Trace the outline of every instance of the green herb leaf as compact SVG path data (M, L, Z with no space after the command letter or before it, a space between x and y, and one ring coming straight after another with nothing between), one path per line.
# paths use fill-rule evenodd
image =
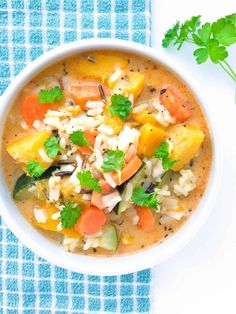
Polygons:
M132 110L132 105L129 99L126 97L122 95L118 94L114 94L111 98L111 104L108 108L110 112L112 117L117 116L119 116L124 121Z
M208 48L210 58L212 62L216 64L226 59L228 55L228 53L225 47L223 46L219 46L219 42L217 40L211 39L210 38L209 45L209 50Z
M63 150L58 143L59 143L59 138L57 137L50 137L45 141L44 146L46 150L47 155L51 158L55 158L58 154L60 152Z
M175 160L171 160L169 157L169 143L166 141L165 141L161 143L159 148L156 151L154 156L160 160L162 161L162 165L165 170L168 170L172 168L173 166L177 161Z
M123 151L117 150L113 150L115 151L108 151L105 157L103 162L102 169L106 172L116 171L118 174L120 180L121 173L121 169L124 165L124 157L125 155Z
M63 208L60 214L61 222L63 228L67 228L72 229L80 217L82 212L82 208L78 205L73 204L72 202L68 202Z
M177 21L173 26L172 28L167 31L163 40L162 41L162 46L166 48L178 37L178 32L180 25L179 21L178 23Z
M231 24L233 23L228 19L221 18L212 24L212 30L214 39L218 40L218 42L224 46L229 46L235 43L236 41L236 29L235 24Z
M166 32L165 36L162 42L162 47L168 47L172 42L173 46L177 45L177 49L181 48L184 42L193 44L200 48L195 49L193 55L195 56L197 64L201 64L205 62L209 59L214 63L219 65L231 78L236 83L236 74L226 59L228 55L227 47L235 43L236 43L236 13L233 13L217 20L216 22L201 24L200 16L195 16L181 24L178 22Z
M72 143L76 145L81 146L81 147L84 146L88 147L93 150L94 149L90 146L88 141L85 136L83 131L81 130L77 130L79 131L73 131L75 132L71 133L69 137Z
M34 160L29 160L26 165L26 169L29 175L29 176L34 177L39 177L44 173L46 169L37 162Z
M57 86L49 90L44 90L44 89L40 91L39 96L39 103L42 104L52 104L57 101L60 101L62 98L63 97L61 89Z
M157 198L157 194L156 192L148 193L145 192L143 187L140 186L135 188L132 195L132 202L136 205L143 207L149 207L156 211L158 211L160 203Z
M92 190L99 192L103 191L102 190L97 180L92 176L91 172L87 170L88 171L78 172L77 174L77 178L79 179L81 186L86 187Z
M205 48L198 48L200 49L196 49L194 52L194 55L196 58L197 63L200 64L204 63L208 58L209 55L207 49Z

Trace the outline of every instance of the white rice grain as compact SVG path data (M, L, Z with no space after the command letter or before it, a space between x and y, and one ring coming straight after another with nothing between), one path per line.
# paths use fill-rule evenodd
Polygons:
M145 103L140 105L139 105L133 108L133 113L137 113L147 108L148 106L149 105Z
M22 119L20 121L20 125L22 129L26 130L30 128L29 127L26 122Z
M37 222L40 223L46 223L48 216L47 218L47 214L45 210L37 207L36 205L34 208L34 216Z
M104 102L102 101L87 101L86 106L88 108L92 109L99 108L103 108L104 106Z
M114 83L119 80L119 79L122 75L123 73L121 69L119 68L117 68L113 74L109 77L109 81L110 83Z
M49 179L48 183L49 187L49 198L50 202L53 202L58 201L58 200L60 196L60 185L61 177L57 176L51 176Z
M86 193L82 194L82 199L85 200L90 201L92 196L93 195L89 193Z
M97 128L99 132L109 136L113 135L113 129L110 127L103 124L102 124Z
M54 161L49 157L48 156L44 149L40 148L38 151L38 152L40 156L43 160L44 161L48 163L52 163Z
M129 182L128 182L126 186L126 192L124 197L126 201L129 201L131 199L133 191L133 184Z
M95 116L102 113L103 111L103 109L98 107L98 108L91 109L87 111L87 115L90 116Z
M114 182L112 178L108 173L104 173L103 175L106 181L111 187L115 188L116 187L116 183Z
M52 220L56 220L60 218L60 211L59 211L55 213L51 216Z
M117 204L121 201L121 197L118 191L116 191L114 192L109 194L102 197L103 203L106 208L109 207L115 206Z

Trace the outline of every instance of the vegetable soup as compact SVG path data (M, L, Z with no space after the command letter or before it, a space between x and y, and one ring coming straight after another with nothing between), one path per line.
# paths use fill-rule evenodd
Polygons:
M210 171L212 154L211 141L207 123L200 105L189 88L172 72L164 66L139 56L120 52L97 51L77 55L68 58L46 69L28 83L18 96L9 113L5 125L3 144L3 166L7 184L17 206L29 223L46 237L56 242L66 250L77 253L101 255L112 255L130 253L162 242L175 233L197 207L204 193Z

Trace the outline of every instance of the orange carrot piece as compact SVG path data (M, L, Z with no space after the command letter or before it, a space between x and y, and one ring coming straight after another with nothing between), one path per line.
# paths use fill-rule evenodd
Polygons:
M151 209L149 207L145 207L135 206L139 219L138 223L138 227L144 231L151 231L153 228L155 224L155 219Z
M187 100L180 92L178 89L171 85L168 86L160 91L160 100L164 107L169 111L170 115L176 119L177 121L182 122L188 119L191 115L191 109L190 105Z
M84 133L84 135L88 142L91 147L93 147L95 143L96 137L98 135L98 131L94 130L85 130ZM90 148L86 146L82 146L78 148L80 149L79 150L82 154L87 155L91 155L92 153L92 152L91 148Z
M94 206L91 206L88 208L83 209L82 213L78 221L75 225L74 227L75 231L81 234L82 235L89 235L97 233L103 230L105 224L107 219L106 215L103 210L101 210Z
M86 106L87 101L92 101L101 100L101 96L98 87L98 85L79 85L77 86L72 86L71 91L71 96L74 101L84 110L88 110L88 108Z
M125 162L128 163L134 158L137 153L137 150L134 144L131 144L128 149L125 155Z
M38 99L39 96L36 94L30 94L25 97L23 102L21 106L21 113L23 118L27 124L28 126L32 127L35 120L40 120L41 122L44 118L49 109L54 110L58 110L59 106L58 104L39 104Z
M142 165L142 163L141 159L137 156L135 156L132 160L122 168L121 173L121 179L120 181L118 175L116 172L112 172L111 175L113 181L118 185L120 185L126 181L134 175L139 169Z

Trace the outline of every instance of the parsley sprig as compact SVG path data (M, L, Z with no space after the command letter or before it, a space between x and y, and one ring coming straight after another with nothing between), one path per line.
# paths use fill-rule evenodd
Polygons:
M73 131L75 132L71 133L69 137L72 143L79 146L83 147L84 146L89 147L92 151L93 149L89 143L82 130L77 130L79 131Z
M155 211L156 212L158 211L160 207L160 203L157 198L157 193L155 192L150 193L146 193L143 187L139 186L134 189L132 196L132 202L136 205L143 207L149 207Z
M121 169L124 165L124 157L125 155L123 151L117 150L109 150L103 160L102 168L106 173L108 172L115 171L117 172L119 180L120 182L121 176Z
M228 47L236 42L236 13L228 15L212 23L206 23L202 24L200 20L201 16L194 16L189 20L187 20L183 23L178 22L170 29L166 33L161 45L166 48L172 43L179 50L182 46L184 42L190 43L199 47L193 51L197 64L201 64L205 62L209 59L215 64L218 64L236 83L236 74L229 63L226 60L228 56Z
M63 97L61 89L57 86L56 86L50 90L48 90L44 89L40 90L39 96L39 100L38 100L40 104L52 104L57 101L60 101L62 98Z
M73 228L76 222L77 222L80 217L82 212L82 208L78 205L76 205L72 202L68 202L63 208L60 214L61 222L63 228L69 228L69 229Z
M88 188L97 192L101 192L102 190L97 180L94 178L89 170L81 172L79 172L77 174L77 178L79 179L81 187L82 186Z
M59 144L59 138L54 136L49 138L45 141L44 146L46 150L47 155L51 158L55 158L58 154L60 151L61 153L63 149L62 148Z
M119 116L124 121L132 110L132 105L129 99L126 97L120 94L113 94L111 98L111 104L108 108L110 112L112 117L117 116Z
M30 175L28 176L34 177L36 178L41 176L45 171L46 169L37 162L38 161L33 160L29 160L26 165L26 169L28 174Z
M177 161L178 160L171 160L169 157L169 143L166 141L165 141L161 143L159 147L156 151L154 155L157 158L162 161L162 165L165 170L168 170L172 168L173 166Z

